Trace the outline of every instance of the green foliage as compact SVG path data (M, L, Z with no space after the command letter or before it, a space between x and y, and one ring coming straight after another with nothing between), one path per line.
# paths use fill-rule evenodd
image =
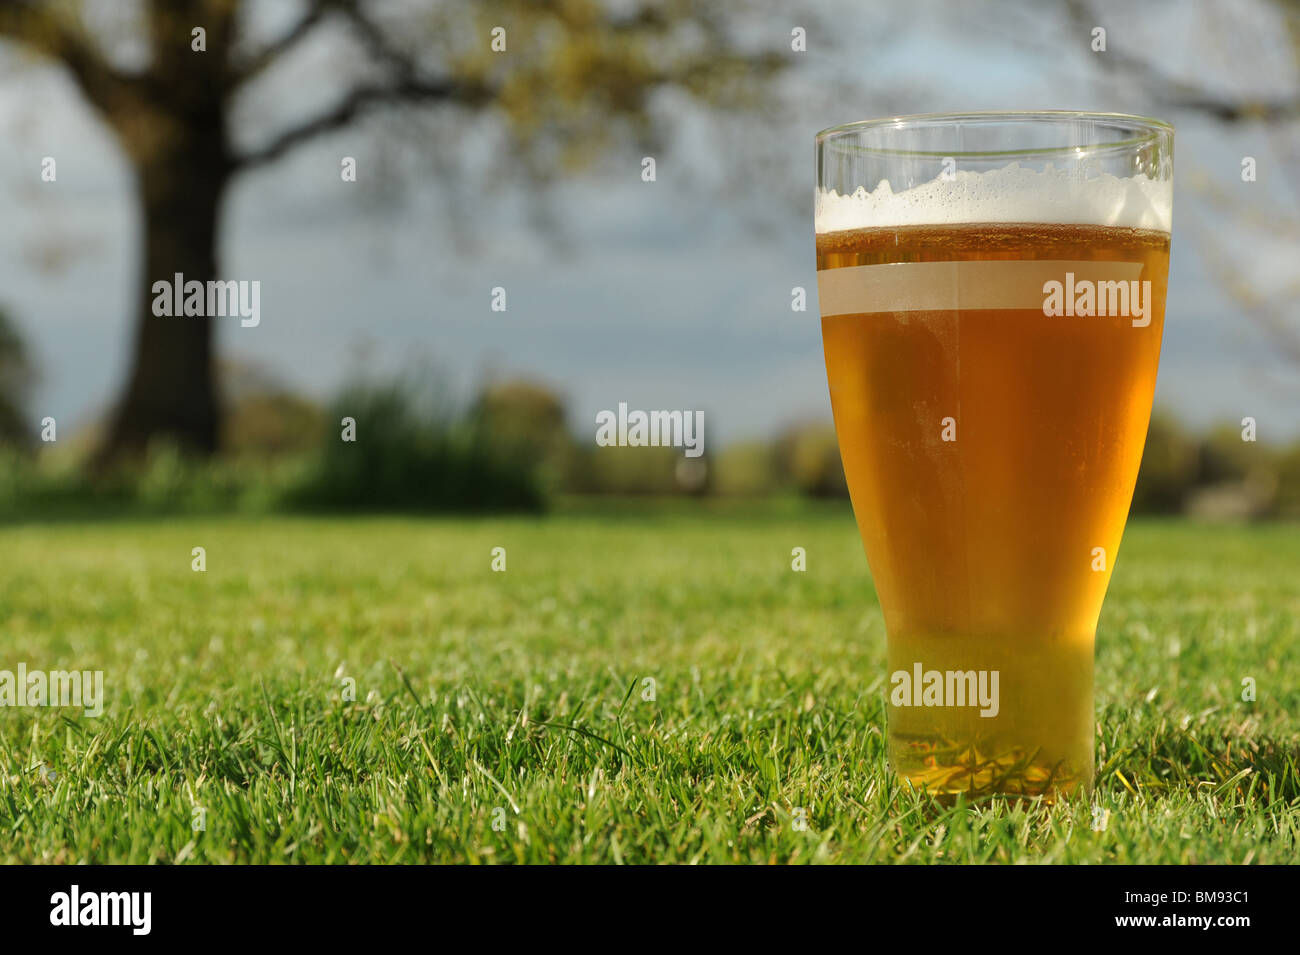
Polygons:
M358 384L345 389L327 415L329 426L340 430L326 436L300 482L288 490L283 501L290 509L376 511L435 511L540 510L545 503L539 472L541 462L530 446L499 441L482 414L458 418L434 396L410 380L387 385ZM342 441L344 418L355 421L356 441Z
M565 406L562 399L545 386L527 381L509 381L490 385L480 394L470 413L471 419L492 436L493 442L509 453L527 461L536 462L540 469L542 482L548 491L555 489L574 465L575 445L567 429Z
M1100 624L1097 659L1098 780L1095 795L1052 806L998 802L942 807L890 780L884 758L885 633L852 517L843 505L714 514L712 504L672 501L674 510L596 520L584 512L553 518L179 520L130 524L0 528L0 617L9 662L103 670L109 706L98 720L67 710L8 708L0 725L0 862L511 862L1294 863L1300 846L1300 671L1292 663L1300 632L1300 539L1290 527L1137 522L1127 531ZM790 546L807 547L808 572L790 571ZM488 569L494 546L509 549L507 573ZM207 573L191 572L191 548L207 549ZM1258 702L1241 701L1242 678L1257 680ZM809 831L793 828L794 809L808 809ZM192 829L195 807L206 808L206 831ZM1093 831L1094 807L1109 813L1104 831Z
M1132 508L1136 513L1171 514L1181 512L1185 496L1196 480L1198 465L1196 449L1192 439L1168 412L1158 409L1152 415L1136 486Z
M715 489L719 495L749 496L769 494L780 490L772 446L765 442L751 441L728 446L717 456Z
M325 417L322 409L315 404L300 397L286 392L250 395L233 404L224 416L221 446L226 454L237 456L273 456L302 453L320 446L325 434Z
M1199 436L1184 429L1168 411L1157 409L1152 417L1133 501L1132 513L1167 514L1187 512L1210 518L1252 518L1294 515L1300 512L1295 503L1300 492L1300 473L1294 463L1300 451L1300 443L1285 447L1260 440L1245 441L1241 425L1220 425Z
M774 449L775 467L779 480L796 488L799 492L812 497L848 497L847 486L833 425L822 423L812 423L789 428L777 439Z
M680 447L589 446L576 448L564 489L577 494L603 494L621 496L659 496L706 493L710 489L709 457L686 458Z
M24 454L0 453L0 521L89 519L132 515L157 516L180 513L203 514L264 510L274 506L279 489L286 485L295 470L292 462L257 462L228 459L201 461L181 455L173 446L156 442L144 459L99 476L90 475L76 460L34 459Z
M150 515L285 511L421 512L536 511L544 507L543 460L537 447L492 430L501 420L477 412L459 415L407 380L388 385L358 384L346 390L325 414L298 398L268 396L248 398L231 421L245 437L235 454L208 460L185 456L166 443L155 442L142 460L122 463L107 473L90 473L74 455L34 458L11 451L0 454L0 520L57 519ZM304 440L286 428L293 421L314 429L314 447L307 452L296 448ZM356 441L343 442L340 421L346 416L356 420Z
M1278 493L1276 501L1276 512L1278 516L1291 519L1300 518L1300 441L1281 454L1277 460L1278 478Z
M1196 481L1202 484L1244 480L1253 474L1270 471L1275 465L1273 449L1267 444L1257 441L1243 441L1241 427L1230 425L1221 425L1212 429L1197 442L1197 460Z

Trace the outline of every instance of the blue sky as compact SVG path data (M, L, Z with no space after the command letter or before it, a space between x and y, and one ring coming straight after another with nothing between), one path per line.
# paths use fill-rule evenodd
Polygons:
M476 213L470 248L448 226L440 187L409 170L384 193L339 182L339 156L358 156L363 184L381 169L383 127L369 126L318 143L239 181L226 207L222 251L224 277L262 280L262 324L246 330L230 319L218 331L222 353L255 361L295 388L325 399L341 384L365 342L372 372L386 374L432 359L465 394L487 375L521 374L548 382L567 397L575 431L592 432L597 410L618 407L704 409L710 441L766 436L792 420L830 417L816 312L791 313L790 287L815 288L811 229L812 137L823 126L875 115L955 109L1024 108L1155 109L1132 84L1114 83L1085 42L1051 18L1032 18L1035 34L998 21L946 15L949 8L924 1L878 17L840 3L832 36L814 32L782 89L787 106L720 141L704 115L673 105L681 130L659 159L658 182L642 183L638 154L611 157L598 172L558 187L550 196L565 242L528 224L515 195L486 196L464 183L462 201ZM31 411L77 425L100 415L122 382L130 343L138 236L129 170L112 140L57 70L9 66L0 87L0 304L14 316L36 352L42 375ZM1207 183L1236 203L1266 211L1295 201L1266 130L1172 115L1178 126L1173 267L1157 400L1198 424L1256 416L1264 436L1300 435L1300 375L1274 352L1224 291L1199 250L1203 233L1264 253L1254 279L1265 283L1295 274L1300 248L1294 238L1264 227L1259 237L1225 225L1203 194ZM1235 25L1260 48L1249 63L1187 54L1204 31L1193 12L1166 16L1163 32L1180 36L1185 64L1224 89L1299 85L1287 50L1268 52L1266 6L1240 3ZM315 59L309 49L300 66L268 80L260 115L293 115ZM723 189L728 151L748 141L772 157L773 172ZM1153 26L1116 8L1108 27L1113 42L1143 44ZM1259 156L1261 181L1243 185L1237 172L1241 155ZM39 162L47 154L60 162L57 186L39 183ZM492 287L508 289L508 312L489 310ZM788 37L785 23L754 23L750 29Z

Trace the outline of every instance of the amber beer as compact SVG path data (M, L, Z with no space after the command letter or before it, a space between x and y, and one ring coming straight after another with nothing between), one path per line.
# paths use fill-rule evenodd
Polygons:
M1043 792L1070 789L1093 773L1093 647L1095 630L1134 488L1152 404L1162 329L1169 242L1167 232L1094 225L986 223L863 229L817 235L818 270L892 265L898 275L877 309L823 315L822 328L831 402L853 504L887 622L889 674L908 674L890 685L890 759L898 774L935 791ZM1121 262L1149 283L1149 314L1136 316L1133 301L1122 315L1047 315L1042 287L1086 270L1092 262L1101 282ZM973 705L917 705L916 665L925 672L948 673L997 673L998 708L991 717ZM945 284L934 302L914 283L951 282L954 274L961 290ZM997 302L998 291L1018 282L1026 293ZM981 275L989 275L993 300L979 299ZM928 270L917 263L975 263Z

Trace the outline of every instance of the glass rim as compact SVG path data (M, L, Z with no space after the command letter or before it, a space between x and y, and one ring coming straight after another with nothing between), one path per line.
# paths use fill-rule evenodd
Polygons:
M816 134L815 141L819 147L836 138L860 131L893 127L900 130L928 125L957 124L1036 123L1048 125L1079 121L1133 128L1134 135L1114 142L1002 150L926 150L884 149L857 143L852 148L856 151L885 156L948 157L1018 157L1091 154L1096 152L1131 148L1152 143L1175 132L1172 123L1152 117L1114 112L1059 110L1029 110L1025 111L978 111L921 113L863 120L827 127Z

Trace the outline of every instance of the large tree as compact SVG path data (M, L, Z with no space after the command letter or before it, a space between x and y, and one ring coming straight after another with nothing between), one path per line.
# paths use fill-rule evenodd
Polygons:
M364 0L310 0L293 6L298 18L277 36L259 38L252 13L267 8L254 0L121 0L114 7L116 31L96 20L94 3L56 0L0 0L0 35L64 65L85 97L116 135L136 174L144 231L133 353L127 383L113 413L101 461L137 453L156 437L167 438L194 452L209 453L218 447L220 425L211 317L154 317L151 285L176 273L201 281L220 278L218 233L222 203L237 175L277 160L301 144L352 125L369 112L406 104L425 109L498 116L527 179L539 180L626 140L654 139L652 97L661 88L674 87L714 104L732 106L755 102L759 81L780 66L782 57L737 40L707 0L638 0L610 5L600 0L414 0L373 4ZM345 30L354 49L345 75L363 77L347 84L330 106L280 129L258 145L241 150L230 124L238 100L258 89L270 67L326 30ZM119 56L113 46L133 46L146 56ZM195 30L202 30L202 51L196 49ZM790 33L774 29L773 43Z

